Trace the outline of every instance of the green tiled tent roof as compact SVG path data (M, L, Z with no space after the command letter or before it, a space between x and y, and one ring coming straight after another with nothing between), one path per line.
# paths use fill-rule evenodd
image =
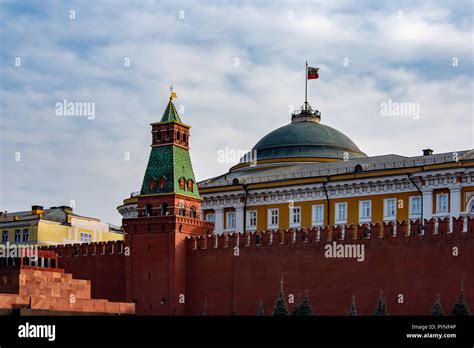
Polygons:
M175 145L169 144L170 145L152 147L148 163L144 177L141 190L141 194L159 194L174 193L186 195L193 197L199 198L199 193L194 174L190 157L188 150ZM171 100L170 100L161 120L160 123L167 123L174 122L182 124L177 111ZM188 190L188 186L186 183L184 190L181 188L179 182L181 178L185 179L187 183L190 178L193 182L193 191ZM156 184L154 188L150 188L150 180L154 180ZM164 180L165 184L164 187L160 189L160 180Z
M172 101L172 99L171 98L164 112L160 122L175 122L182 123L182 122L174 105Z

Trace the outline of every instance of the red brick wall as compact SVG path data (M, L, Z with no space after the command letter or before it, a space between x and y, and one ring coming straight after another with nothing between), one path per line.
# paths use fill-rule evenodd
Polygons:
M75 278L80 279L91 280L92 290L92 298L107 299L113 301L125 301L125 265L124 244L120 241L115 242L66 245L60 245L42 248L54 251L59 255L59 268L64 269L66 273L72 273Z
M464 280L465 294L469 304L474 308L474 267L473 263L474 247L473 233L474 221L469 221L469 232L461 233L462 223L455 223L454 234L445 234L447 223L439 223L439 234L433 234L434 224L428 224L424 236L410 235L414 230L404 224L398 225L397 237L390 237L390 226L372 226L371 238L352 240L352 230L346 230L346 242L365 244L365 262L358 262L354 259L325 258L323 246L327 243L325 233L321 233L321 241L315 241L314 231L308 231L308 242L301 242L302 231L297 231L296 242L292 243L291 230L284 232L284 244L278 244L282 235L273 234L273 244L269 245L268 234L262 236L262 245L256 246L255 235L250 236L250 245L246 246L246 237L240 236L240 256L232 255L237 241L235 236L230 236L227 249L224 237L218 237L218 247L214 248L214 241L199 239L189 241L187 246L186 267L187 274L186 313L199 315L203 313L204 300L207 296L207 310L209 315L230 315L234 306L238 315L256 315L259 299L263 300L266 314L271 314L278 292L280 278L284 276L284 287L286 295L293 294L296 298L308 288L311 303L315 312L322 315L347 315L350 309L352 294L356 296L358 314L367 315L373 314L381 289L386 294L388 312L392 315L430 315L431 307L439 292L445 312L449 314L459 294L461 280ZM459 256L453 256L453 247L459 247ZM328 239L339 238L337 229ZM398 294L403 294L403 304L398 303ZM199 250L192 250L196 244Z

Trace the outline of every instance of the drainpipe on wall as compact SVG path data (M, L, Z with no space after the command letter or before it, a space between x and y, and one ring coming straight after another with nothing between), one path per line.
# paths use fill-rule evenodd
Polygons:
M233 180L233 184L236 185L241 185L243 190L244 190L244 200L243 219L244 217L243 226L243 231L241 232L245 232L246 230L246 215L247 203L248 191L249 193L248 185L244 183L241 184L238 178L236 178Z
M323 189L326 197L327 203L327 216L328 226L330 226L330 199L329 199L326 187L326 182L329 182L331 177L327 176L327 181L325 182L323 182Z
M424 224L423 207L423 193L422 191L412 178L411 173L408 173L407 175L410 180L419 192L420 192L421 196L421 230L424 230ZM410 213L408 210L408 217ZM422 168L422 172L423 170L425 168Z

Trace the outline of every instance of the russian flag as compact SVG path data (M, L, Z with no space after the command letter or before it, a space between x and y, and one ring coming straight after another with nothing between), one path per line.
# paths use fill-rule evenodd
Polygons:
M312 67L308 67L307 74L307 78L310 79L318 79L319 77L318 72L319 68Z

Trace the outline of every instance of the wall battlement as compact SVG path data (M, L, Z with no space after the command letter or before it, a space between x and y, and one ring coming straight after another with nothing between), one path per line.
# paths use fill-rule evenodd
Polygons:
M265 231L225 233L221 235L215 235L191 236L187 238L187 249L193 251L200 251L212 249L222 249L227 248L232 249L238 246L239 248L269 246L314 245L324 244L335 241L339 243L359 243L379 245L387 244L409 243L413 241L419 242L438 241L443 240L447 241L472 239L474 231L474 220L469 217L453 218L451 226L448 218L434 218L426 220L423 227L420 220L412 221L396 221L376 223L324 226L298 229L294 228L277 230L270 229Z
M38 249L43 250L47 250L55 252L59 258L70 257L78 257L85 256L92 257L96 256L98 257L112 255L119 255L124 253L124 241L109 241L107 242L96 242L86 243L78 244L80 243L73 244L59 245L43 246Z

